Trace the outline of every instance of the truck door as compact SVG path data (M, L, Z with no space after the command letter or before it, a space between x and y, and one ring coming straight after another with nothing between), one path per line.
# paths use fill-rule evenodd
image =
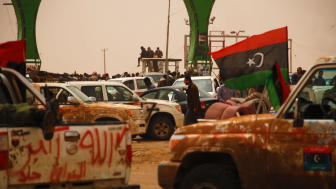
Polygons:
M126 88L121 86L106 86L106 88L108 95L108 100L109 102L125 104L126 105L132 105L140 107L143 109L145 115L145 119L147 122L147 118L149 114L149 111L146 110L150 108L154 105L152 104L147 104L143 101L134 102L133 99L133 93Z
M80 126L74 123L66 126L56 126L52 140L44 140L41 128L28 126L20 127L9 127L8 132L9 149L8 152L8 171L9 177L8 181L9 185L36 184L41 184L45 186L46 183L53 183L75 181L89 181L109 179L123 179L127 176L126 171L127 159L126 154L125 133L127 129L125 124L111 125L103 124L99 123L93 124L88 123Z
M336 69L325 69L323 70L317 69L309 76L302 78L304 81L297 88L302 88L291 93L290 102L285 105L283 111L279 113L279 117L272 121L270 126L269 141L267 152L267 166L269 175L274 188L336 188L335 174L336 160L336 153L335 149L336 145L336 123L334 119L336 106L336 85L332 86L316 86L317 78L312 77L320 71L330 74L336 75ZM311 98L309 91L315 87L322 88L324 91L321 99ZM297 112L300 119L295 119L294 112Z
M72 122L83 122L85 121L84 110L84 106L81 104L74 104L69 102L68 99L69 95L74 97L70 92L65 89L61 87L48 87L48 91L46 87L41 87L41 94L47 98L48 97L47 90L49 94L49 98L55 98L59 101L60 109L63 113L63 120L64 120Z

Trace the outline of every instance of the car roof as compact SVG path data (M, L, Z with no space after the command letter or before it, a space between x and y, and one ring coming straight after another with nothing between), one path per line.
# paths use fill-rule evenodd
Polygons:
M144 75L164 75L164 73L156 72L151 72L147 73L142 74Z
M200 80L204 79L205 80L206 79L217 78L214 76L193 76L192 75L191 80ZM180 78L175 81L178 81L185 80L183 79L185 78Z
M112 81L108 80L110 81L77 81L67 82L67 83L75 85L77 84L84 85L94 85L98 83L102 83L106 85L106 84L110 84L122 86L126 86L123 84L118 82Z
M323 56L325 57L320 57L320 58L316 60L315 64L324 63L336 63L336 56Z
M145 79L145 77L124 77L120 78L116 78L108 80L110 81L113 80L111 81L116 80L123 80L136 79Z

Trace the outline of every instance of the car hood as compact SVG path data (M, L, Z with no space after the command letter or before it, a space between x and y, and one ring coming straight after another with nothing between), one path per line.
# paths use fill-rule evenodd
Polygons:
M218 99L216 98L200 98L200 101L206 102L207 101L218 101Z
M117 104L106 102L107 103L103 102L97 102L99 103L95 103L85 104L86 107L93 108L103 108L112 109L110 108L117 109L125 110L132 109L141 109L140 107L136 106L120 104Z
M176 102L167 100L163 100L151 99L147 99L143 101L150 103L164 104L173 106L178 105L180 105Z
M270 123L274 118L276 114L259 114L257 120L255 120L256 116L255 114L251 115L246 115L212 122L202 122L178 128L174 134L214 134L237 133L257 133L268 132L269 127Z

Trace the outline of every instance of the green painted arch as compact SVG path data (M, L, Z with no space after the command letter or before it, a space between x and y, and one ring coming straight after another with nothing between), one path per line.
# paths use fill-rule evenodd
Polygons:
M187 58L186 63L190 61L194 63L198 61L207 61L211 60L208 54L209 50L208 41L208 33L209 19L211 14L212 8L216 0L184 0L185 5L188 13L190 26L190 44L189 53ZM200 36L205 36L204 41L200 41Z
M26 55L27 63L41 63L36 41L36 23L38 11L40 4L42 0L12 0L12 2L16 16L17 19L18 33L17 39L19 40L26 39Z

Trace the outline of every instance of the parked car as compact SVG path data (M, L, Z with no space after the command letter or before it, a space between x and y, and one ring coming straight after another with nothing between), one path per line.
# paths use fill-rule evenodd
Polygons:
M163 76L165 74L158 72L148 72L147 74L147 72L143 74L143 77L149 77L153 79L154 83L154 84L157 88L158 84L158 83Z
M150 136L150 137L156 140L168 140L175 130L176 127L182 127L184 120L184 115L181 111L181 107L178 103L171 101L160 100L152 99L142 99L124 84L110 81L76 81L68 83L72 84L87 95L92 96L96 98L98 102L116 103L121 104L133 105L142 108L145 113L146 129L146 134L141 135L139 136L146 137Z
M124 121L128 123L132 135L143 134L146 132L145 127L145 116L144 112L140 107L118 104L94 103L95 99L91 96L97 97L90 94L90 98L77 88L74 85L61 83L31 83L41 94L47 98L49 94L50 97L58 99L60 107L60 111L64 113L63 121L68 122L86 122L109 121ZM95 93L98 91L94 91L91 93ZM47 95L47 90L49 93Z
M131 134L126 122L71 122L73 123L59 124L47 132L45 126L27 124L19 125L10 123L4 124L0 124L0 189L15 188L15 189L36 188L102 188L118 189L116 188L131 189L140 188L140 185L127 185L130 177L132 156L132 143ZM45 109L47 105L45 97L30 84L24 76L12 69L6 68L0 68L0 103L18 105L26 101L26 97L34 99ZM83 109L73 109L73 111L83 111ZM25 113L20 111L21 115ZM28 104L32 104L27 100ZM48 137L45 137L48 132Z
M195 77L191 77L192 82L197 85L197 87L202 89L210 94L212 97L217 98L217 89L220 85L218 79L214 76L197 76ZM173 84L173 86L185 86L184 82L184 78L179 78L181 79L177 79Z
M122 77L124 78L111 79L108 81L112 81L124 84L125 85L130 89L136 93L138 95L142 94L143 92L147 90L147 87L144 82L145 77ZM153 84L155 83L153 79L154 78L149 77L151 81Z
M183 114L186 114L187 108L187 96L186 91L181 90L181 86L171 86L167 87L162 87L154 89L147 91L140 95L141 98L146 99L156 99L174 101L180 104L182 111ZM213 103L218 102L218 98L213 98L211 95L202 89L199 88L199 95L201 103L202 114L202 118L204 118L205 113L209 106L211 106Z

